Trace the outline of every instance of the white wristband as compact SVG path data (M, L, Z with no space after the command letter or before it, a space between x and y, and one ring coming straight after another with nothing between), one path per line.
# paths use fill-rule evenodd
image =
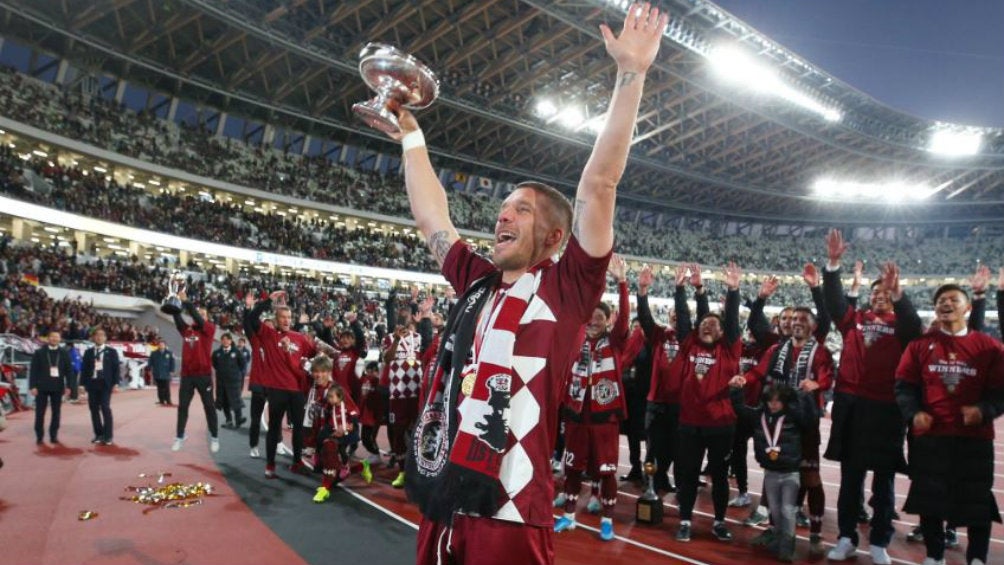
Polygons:
M412 149L420 147L425 147L426 144L423 132L420 130L415 130L405 135L401 140L402 149L405 153Z

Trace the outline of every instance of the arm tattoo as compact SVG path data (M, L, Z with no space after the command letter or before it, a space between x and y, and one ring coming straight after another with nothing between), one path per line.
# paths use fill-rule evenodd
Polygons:
M622 76L618 84L618 88L623 88L631 84L636 78L638 73L634 72L625 72Z
M581 199L576 199L574 210L572 226L572 233L576 238L580 238L580 221L583 209L586 205L586 201Z
M434 258L438 264L442 265L449 251L452 247L448 231L443 230L433 233L428 239L427 243L431 251Z

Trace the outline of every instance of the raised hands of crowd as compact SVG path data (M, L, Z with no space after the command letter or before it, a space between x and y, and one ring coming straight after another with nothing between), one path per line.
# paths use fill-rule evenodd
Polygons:
M685 263L679 263L675 268L675 283L677 287L683 286L687 283L688 279L688 270L689 266Z
M890 292L891 298L895 303L903 297L903 291L900 285L900 272L899 268L895 263L890 261L883 264L881 274L881 288Z
M608 273L613 276L613 277L618 284L626 281L627 271L627 267L626 262L622 256L615 253L612 256L608 265Z
M839 229L830 229L826 237L827 253L830 265L838 265L848 248L848 245L843 238L842 233Z
M286 290L277 290L270 293L269 298L275 306L284 306L287 304L287 300L288 296Z
M990 268L984 264L981 264L976 270L974 274L970 277L969 282L971 288L975 294L982 294L986 292L991 276Z
M734 261L730 261L724 270L724 280L725 284L729 290L738 290L740 283L742 273L741 269Z
M812 263L806 263L802 272L802 278L810 288L816 288L820 286L821 282L821 277L818 268Z
M697 263L690 263L688 267L690 271L690 277L689 281L692 287L699 289L703 287L702 273L700 265Z
M852 295L856 295L860 290L863 278L864 264L862 260L856 260L854 264L852 282L850 290Z
M775 293L779 287L780 281L778 277L774 275L767 275L762 282L757 296L762 299L767 299Z
M649 289L654 282L655 276L651 266L645 263L639 272L638 279L638 293L643 296L647 295Z

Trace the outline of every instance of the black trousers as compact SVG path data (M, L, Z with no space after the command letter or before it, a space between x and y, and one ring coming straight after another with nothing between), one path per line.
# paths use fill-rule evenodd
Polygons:
M79 397L79 373L75 371L71 371L67 379L67 385L70 391L69 396L69 400L76 401Z
M191 376L181 377L180 386L177 425L177 438L184 438L189 411L189 407L196 391L198 391L203 406L211 436L215 438L218 433L218 423L217 416L213 403L212 378L208 376Z
M733 474L735 475L737 488L740 493L748 493L748 471L747 458L750 440L752 439L754 432L753 426L746 423L737 423L732 449L730 465Z
M670 404L654 403L650 402L647 406L645 420L647 440L645 461L656 463L656 472L653 479L655 487L660 490L668 490L669 486L668 471L673 466L674 482L679 483L679 465L674 465L676 459L678 443L679 413L679 404Z
M165 404L171 404L170 395L170 380L155 380L156 386L157 386L158 402Z
M61 404L63 395L63 391L45 391L39 390L35 399L35 431L37 440L40 441L44 438L44 422L45 414L50 403L52 407L52 414L49 429L49 437L52 442L57 441L60 424L61 410Z
M249 445L252 449L258 446L260 434L262 416L266 402L266 395L265 388L259 385L250 385L251 399L249 429Z
M869 543L875 547L887 547L893 535L892 516L895 509L894 472L889 471L873 471L870 504L874 511L870 522ZM838 524L840 537L848 537L856 546L859 540L857 519L862 500L867 469L845 462L841 462L841 479L838 497Z
M110 400L112 391L109 387L105 387L98 389L88 389L88 403L94 435L97 438L106 441L111 441L113 438L113 418L110 406Z
M277 447L282 437L282 424L283 416L287 414L293 426L293 463L300 462L303 444L303 425L306 397L301 391L294 391L266 388L266 392L269 409L269 426L267 436L266 448L267 464L274 467Z
M920 526L924 535L927 556L936 560L943 560L946 546L945 537L945 521L942 517L922 516L920 518ZM991 524L990 521L978 524L968 524L967 529L968 541L966 555L966 562L970 563L976 559L980 559L984 563L988 563Z
M676 464L679 468L678 477L678 497L681 520L691 520L693 509L696 499L701 466L707 452L708 468L712 483L712 497L716 521L724 520L728 502L729 489L727 472L734 432L733 426L716 428L685 426L681 425L679 429L679 451Z
M243 383L240 377L225 379L219 379L217 395L221 402L225 418L228 423L237 423L242 419L243 409L243 403L241 397L241 392Z

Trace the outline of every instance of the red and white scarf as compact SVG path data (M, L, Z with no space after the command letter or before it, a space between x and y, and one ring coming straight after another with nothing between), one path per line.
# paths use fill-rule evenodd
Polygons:
M512 383L515 376L512 362L516 335L528 306L540 284L541 270L553 263L545 260L525 273L509 289L500 289L501 273L497 272L474 283L451 313L428 395L414 432L414 444L409 456L406 488L410 499L417 502L425 517L441 523L449 523L456 511L492 517L496 512L504 492L499 479L502 458L509 446L509 405Z
M597 421L612 413L620 417L624 417L626 408L617 353L611 345L608 334L595 340L584 339L580 358L571 366L571 375L564 402L568 415L574 419L582 414L587 388L590 395L589 411L592 415L590 421Z

